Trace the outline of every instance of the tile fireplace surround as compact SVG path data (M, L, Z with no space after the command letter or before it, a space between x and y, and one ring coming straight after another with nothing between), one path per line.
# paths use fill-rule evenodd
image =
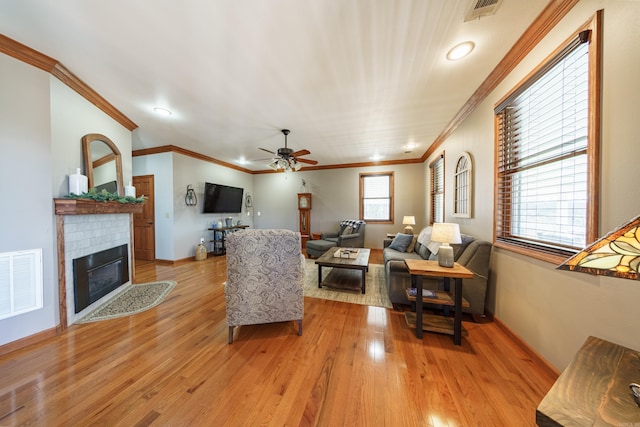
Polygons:
M77 258L117 246L125 244L129 244L129 265L131 282L134 283L133 230L133 214L142 211L142 204L124 204L116 202L98 202L90 200L72 199L54 199L56 216L58 248L58 274L60 329L65 329L83 316L96 305L100 304L102 300L97 301L79 313L75 314L74 299L73 268L73 260ZM109 294L103 298L110 298Z

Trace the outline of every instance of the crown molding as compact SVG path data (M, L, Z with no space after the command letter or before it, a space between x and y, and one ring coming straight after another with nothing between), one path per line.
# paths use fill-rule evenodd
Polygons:
M420 158L395 161L369 162L303 167L302 171L405 164L424 163L478 107L498 85L566 15L580 0L551 0L545 8L517 41L500 62L472 95ZM50 73L77 92L132 132L138 126L130 120L87 85L74 75L56 60L0 34L0 52L6 54ZM135 150L132 156L137 156L167 152L175 152L251 174L282 173L273 171L253 171L191 151L170 145L151 149Z
M436 151L451 135L478 107L500 83L567 14L580 0L551 0L544 9L516 42L494 69L467 101L441 133L433 142L421 158L423 162Z
M72 73L65 67L56 60L14 40L0 34L0 52L45 71L51 74L97 107L130 131L135 130L138 126L89 86Z

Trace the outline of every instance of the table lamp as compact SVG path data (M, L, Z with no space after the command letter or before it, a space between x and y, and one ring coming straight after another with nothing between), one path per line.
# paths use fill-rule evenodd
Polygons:
M450 243L457 244L461 244L461 237L458 223L434 223L432 228L431 241L442 243L438 250L438 262L441 267L454 267L454 255L453 248L449 245Z
M415 225L415 216L404 216L403 219L403 225L407 225L404 229L404 234L413 234L413 229L412 225Z

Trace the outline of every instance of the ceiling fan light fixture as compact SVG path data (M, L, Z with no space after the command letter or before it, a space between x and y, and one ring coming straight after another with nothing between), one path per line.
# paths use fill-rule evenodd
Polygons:
M283 170L285 173L302 170L302 164L297 159L298 156L304 156L311 153L306 149L295 151L287 146L287 136L291 131L287 129L283 129L280 131L284 134L285 140L285 146L279 149L275 152L262 148L259 149L274 155L271 162L267 165L275 171ZM302 162L314 165L318 161L307 159L301 159Z

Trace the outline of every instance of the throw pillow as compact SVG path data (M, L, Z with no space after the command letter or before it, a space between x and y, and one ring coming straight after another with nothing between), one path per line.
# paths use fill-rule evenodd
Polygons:
M414 235L409 245L406 250L406 252L413 252L415 247L415 245L417 241L417 235Z
M413 235L407 234L398 233L393 240L389 246L389 248L394 249L400 252L405 252L413 239Z
M342 235L348 235L352 234L353 230L353 227L351 226L347 226L343 231Z

